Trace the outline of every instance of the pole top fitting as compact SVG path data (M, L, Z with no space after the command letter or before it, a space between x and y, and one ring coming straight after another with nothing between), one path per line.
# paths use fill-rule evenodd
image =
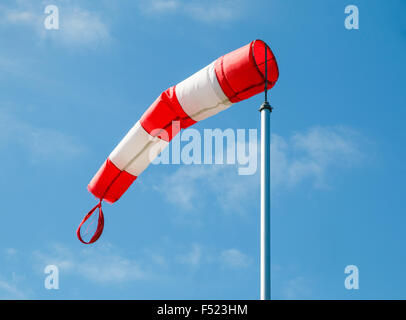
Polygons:
M264 101L259 110L261 112L263 110L269 110L271 113L273 109L273 107L271 107L268 101Z

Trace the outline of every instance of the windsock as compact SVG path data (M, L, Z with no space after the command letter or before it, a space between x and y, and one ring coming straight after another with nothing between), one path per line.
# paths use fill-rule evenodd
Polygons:
M278 79L279 73L275 57L269 47L261 40L256 40L221 57L183 81L163 91L110 154L88 185L88 189L95 197L99 199L99 203L87 214L77 229L77 235L80 241L87 244L95 242L101 235L104 225L104 220L101 204L103 200L110 203L116 202L162 150L168 145L171 140L179 131L216 114L228 108L235 103L249 98L265 90L272 88ZM81 228L93 213L99 208L99 213L97 229L91 239L87 242L82 239Z

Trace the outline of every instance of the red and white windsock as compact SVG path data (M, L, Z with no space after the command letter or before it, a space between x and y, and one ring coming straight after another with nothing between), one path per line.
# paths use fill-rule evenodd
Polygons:
M230 107L234 103L247 99L265 90L265 65L267 65L267 89L272 88L278 79L279 73L275 57L269 47L262 40L256 40L221 57L180 83L165 90L160 95L145 112L111 153L107 159L89 183L88 190L101 201L88 213L79 226L77 233L79 240L84 243L93 243L101 236L104 224L104 219L101 204L102 200L112 203L116 202L136 179L168 144L179 131ZM97 229L91 239L87 242L82 239L81 228L85 221L99 208L99 215ZM267 59L265 63L265 50Z

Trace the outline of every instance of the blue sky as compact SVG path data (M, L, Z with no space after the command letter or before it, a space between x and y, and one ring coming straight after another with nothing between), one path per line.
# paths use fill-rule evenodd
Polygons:
M406 5L404 1L321 1L193 1L171 0L135 1L20 1L2 1L0 8L0 185L2 222L0 226L0 298L45 299L259 299L259 175L240 176L235 165L151 165L116 204L104 206L106 224L102 238L93 246L84 246L76 239L75 230L81 219L96 201L86 189L87 184L110 152L162 90L179 82L220 56L258 38L267 42L275 53L280 69L280 79L270 93L271 104L275 107L272 117L272 296L276 299L406 299L404 211L405 149L405 94ZM264 97L258 95L194 126L202 133L205 128L259 129L258 108ZM44 29L45 7L50 4L59 6L60 30ZM46 290L44 269L47 264L58 265L60 275L59 290ZM349 3L359 7L360 30L346 30L344 9ZM346 290L344 269L348 264L359 267L359 290Z

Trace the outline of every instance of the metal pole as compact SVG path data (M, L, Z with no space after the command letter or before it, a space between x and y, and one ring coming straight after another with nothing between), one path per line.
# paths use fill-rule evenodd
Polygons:
M260 295L261 300L271 300L271 281L270 277L271 273L270 240L270 116L272 109L267 100L267 47L265 44L265 100L260 109L261 117L261 263L260 272L261 276Z
M261 113L261 300L270 300L270 242L270 116L272 109L267 101L262 104L260 111Z

